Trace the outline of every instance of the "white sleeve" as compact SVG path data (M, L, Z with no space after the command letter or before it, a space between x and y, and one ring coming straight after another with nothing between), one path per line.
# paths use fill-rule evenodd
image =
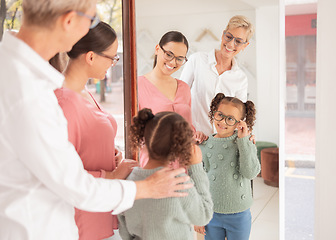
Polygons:
M131 207L134 201L136 192L136 186L134 182L118 180L96 179L85 171L81 160L72 144L68 141L67 124L66 120L61 109L57 103L56 97L51 96L51 93L41 93L42 96L38 99L32 99L13 107L6 119L8 128L4 132L17 157L26 168L28 174L32 174L48 189L73 206L82 210L98 212L104 212L115 210L115 213L121 212Z
M182 73L181 74L180 79L188 84L191 89L194 81L194 74L195 70L194 68L195 62L194 64L195 56L196 55L191 55L189 60L187 61L183 67Z

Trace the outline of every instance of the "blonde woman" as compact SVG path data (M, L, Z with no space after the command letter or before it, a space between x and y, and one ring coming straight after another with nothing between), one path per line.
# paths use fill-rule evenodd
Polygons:
M220 49L215 49L208 52L199 52L190 56L188 61L185 65L180 78L190 86L191 90L191 108L193 124L198 131L202 131L206 135L211 135L214 131L213 126L209 123L208 118L209 107L212 99L217 93L221 92L228 96L236 97L246 103L247 95L248 80L246 75L239 66L235 56L249 45L249 41L254 34L254 28L251 22L244 16L237 15L231 18L221 37L221 44Z

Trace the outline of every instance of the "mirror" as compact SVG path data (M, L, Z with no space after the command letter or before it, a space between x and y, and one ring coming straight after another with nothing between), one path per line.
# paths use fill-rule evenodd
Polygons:
M279 4L278 0L240 0L234 1L212 0L205 1L199 0L186 0L182 1L176 0L161 2L154 0L137 0L136 5L137 61L138 66L137 71L138 76L146 75L153 67L155 47L164 33L171 30L181 31L189 41L189 49L187 57L196 52L203 51L207 52L213 49L219 49L222 34L230 18L235 15L245 15L254 25L256 30L248 47L237 55L239 65L248 77L248 99L253 101L256 105L257 111L257 122L253 132L259 141L273 142L279 146L279 99L280 65L279 61L280 37L280 29ZM266 185L261 177L254 178L253 196L254 202L251 208L252 220L251 240L279 239L279 188ZM183 66L171 76L179 79ZM200 235L196 239L203 239Z

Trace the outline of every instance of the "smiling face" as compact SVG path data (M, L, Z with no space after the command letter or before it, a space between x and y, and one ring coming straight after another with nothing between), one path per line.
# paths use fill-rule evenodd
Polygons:
M246 29L245 29L241 27L237 28L229 28L226 32L233 36L233 37L238 39L242 39L242 41L247 43L236 46L235 43L235 39L233 39L230 41L226 40L225 36L224 38L224 32L222 36L221 49L222 54L228 58L232 58L248 46L249 42L247 42L247 33Z
M237 124L232 125L234 126L229 126L226 122L224 117L221 121L214 119L214 125L216 129L217 133L215 137L218 138L223 138L228 137L233 135ZM219 105L217 111L219 111L222 115L234 117L237 121L240 121L242 117L242 113L240 108L237 108L234 104L226 102L224 102Z
M170 54L171 53L177 58L182 57L182 58L186 57L187 51L187 47L184 43L180 42L168 42L168 43L161 47L158 45L156 46L155 53L157 56L157 63L155 67L159 69L162 73L166 75L170 75L177 71L182 65L177 64L176 62L176 58L174 58L171 60L166 60L165 52Z

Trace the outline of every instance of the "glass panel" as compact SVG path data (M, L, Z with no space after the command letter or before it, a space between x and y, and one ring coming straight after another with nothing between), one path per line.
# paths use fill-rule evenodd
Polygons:
M287 68L286 75L287 79L286 84L286 94L287 110L289 111L293 111L298 110L298 56L297 52L298 46L298 38L296 37L287 37L286 40L286 70Z
M285 184L285 240L308 239L314 239L314 205L315 163L315 106L316 64L316 36L296 36L294 37L286 37L287 71L287 107L286 111L285 156L286 161Z
M310 112L315 110L316 92L316 36L306 36L305 39L305 43L306 47L305 52L305 65L304 69L305 73L304 82L304 111L310 111Z

